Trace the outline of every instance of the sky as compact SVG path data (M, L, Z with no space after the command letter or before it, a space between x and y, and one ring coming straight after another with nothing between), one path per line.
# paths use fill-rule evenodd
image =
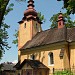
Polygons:
M6 16L5 17L5 23L6 23L11 26L10 27L7 31L8 31L9 37L8 42L11 47L11 49L10 50L6 50L4 55L3 56L1 61L0 62L0 63L7 62L17 62L18 58L18 50L16 45L12 44L12 42L15 38L13 35L15 34L15 30L17 30L19 26L18 21L19 21L23 18L24 12L27 8L27 1L25 2L18 2L15 0L10 0L9 4L12 3L14 3L13 11L12 11ZM46 20L46 22L42 24L42 29L45 30L49 29L51 24L50 20L49 22L50 18L54 15L52 14L56 14L60 12L60 11L64 12L66 11L61 9L63 5L63 1L59 2L56 1L58 0L35 0L35 3L34 3L36 11L39 12L41 12L44 16ZM73 16L75 15L72 15L72 19L73 21L75 17Z

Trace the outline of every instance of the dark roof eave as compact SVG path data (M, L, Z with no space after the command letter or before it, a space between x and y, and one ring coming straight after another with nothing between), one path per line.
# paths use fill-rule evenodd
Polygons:
M25 21L20 21L17 23L21 24Z
M46 44L36 46L24 49L21 48L20 50L26 50L36 48L48 45L54 44L62 42L68 42L66 40L62 40L64 41L57 42Z

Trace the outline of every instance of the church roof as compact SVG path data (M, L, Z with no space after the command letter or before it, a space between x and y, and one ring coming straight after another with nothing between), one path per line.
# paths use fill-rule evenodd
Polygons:
M39 32L34 36L32 40L28 41L21 49L21 50L31 48L45 45L50 44L61 42L66 41L71 42L75 41L75 28L70 28L62 27L64 28L61 28L57 29L59 28L49 29L45 31Z
M35 60L25 59L23 62L16 67L16 64L15 66L18 70L22 68L26 63L32 67L30 68L44 68L48 69L48 67L46 67L43 63L38 60ZM17 65L19 63L18 61Z

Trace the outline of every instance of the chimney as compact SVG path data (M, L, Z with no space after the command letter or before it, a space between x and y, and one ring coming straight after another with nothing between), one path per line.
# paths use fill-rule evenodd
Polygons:
M62 13L60 11L58 18L58 22L57 20L58 24L58 29L61 28L65 27L64 26L64 19Z

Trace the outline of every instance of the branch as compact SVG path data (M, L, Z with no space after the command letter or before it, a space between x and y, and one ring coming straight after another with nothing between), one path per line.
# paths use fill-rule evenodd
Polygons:
M1 27L1 26L4 15L6 8L9 2L9 0L1 0L0 3L0 29Z

